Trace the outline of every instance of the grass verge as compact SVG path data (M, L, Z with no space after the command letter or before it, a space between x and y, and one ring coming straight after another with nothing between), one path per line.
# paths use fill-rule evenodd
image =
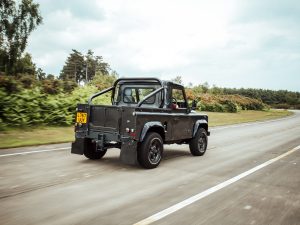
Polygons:
M74 127L37 127L33 128L22 129L18 128L0 132L0 148L8 148L26 146L36 145L57 143L70 142L74 140ZM247 111L243 111L236 113L228 113L206 112L209 117L209 127L215 126L241 123L259 121L274 119L283 117L288 116L292 114L292 112L284 110L255 111Z
M209 127L218 126L236 124L250 122L262 121L275 119L285 117L293 114L293 112L285 110L275 110L271 109L273 110L263 111L256 111L250 110L246 111L242 111L235 113L229 113L209 112L205 112L209 117Z
M46 144L61 143L66 142L70 142L74 140L74 127L36 127L23 129L18 128L0 132L0 148L10 148L15 147L28 146Z

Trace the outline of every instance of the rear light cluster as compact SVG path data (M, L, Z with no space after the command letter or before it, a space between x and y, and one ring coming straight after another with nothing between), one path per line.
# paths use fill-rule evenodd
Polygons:
M75 126L82 127L82 123L75 123Z
M130 136L134 138L135 138L136 134L135 129L126 128L125 130L128 134L129 133Z
M83 125L82 123L77 123L77 121L74 125L74 132L78 131L77 130L77 128L81 128Z

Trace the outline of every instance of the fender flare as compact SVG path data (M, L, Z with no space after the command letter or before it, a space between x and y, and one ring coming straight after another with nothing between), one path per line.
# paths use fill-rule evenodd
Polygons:
M202 126L204 123L207 128L208 126L208 124L206 120L202 119L201 120L197 120L194 125L193 134L193 136L194 138L201 124Z
M163 129L164 131L164 127L160 121L153 121L145 123L140 136L139 140L141 143L144 139L149 129L153 127L158 127Z

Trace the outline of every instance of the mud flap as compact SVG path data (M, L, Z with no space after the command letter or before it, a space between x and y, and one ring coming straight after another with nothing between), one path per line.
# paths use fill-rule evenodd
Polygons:
M85 138L77 138L76 137L75 142L72 142L71 151L71 153L76 154L84 155L83 154L83 153L87 145L87 139Z
M120 156L120 160L124 163L130 165L138 165L137 158L137 142L132 140L130 140L122 143Z

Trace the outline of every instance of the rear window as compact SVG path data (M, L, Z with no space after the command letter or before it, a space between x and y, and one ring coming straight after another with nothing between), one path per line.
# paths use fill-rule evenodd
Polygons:
M123 96L123 101L124 103L135 104L142 100L148 95L156 89L152 88L136 87L135 87L127 87L124 89ZM152 96L152 97L146 100L143 104L154 104L155 102L155 96Z

